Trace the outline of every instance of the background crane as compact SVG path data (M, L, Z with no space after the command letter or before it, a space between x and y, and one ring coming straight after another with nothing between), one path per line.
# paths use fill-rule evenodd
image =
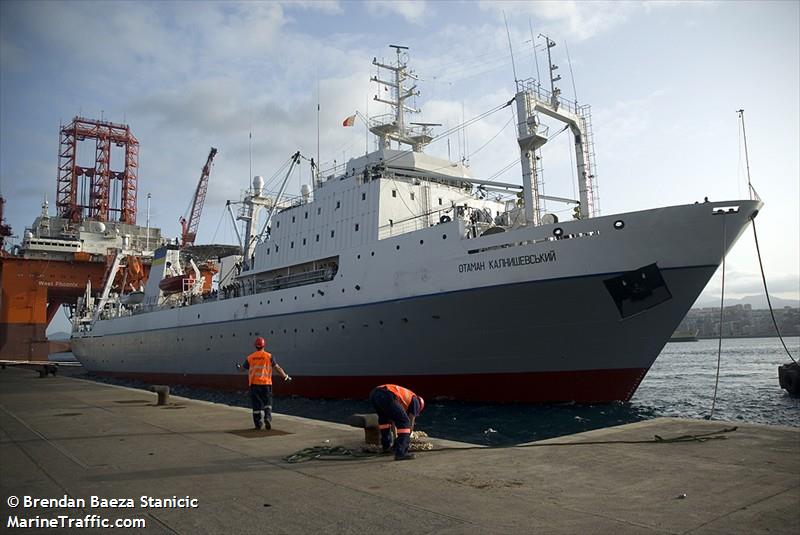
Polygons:
M203 168L194 196L188 222L185 217L180 217L181 230L182 228L181 244L182 248L193 245L199 225L200 218L208 187L208 181L212 162L217 152L216 148L212 147L208 156L207 161Z

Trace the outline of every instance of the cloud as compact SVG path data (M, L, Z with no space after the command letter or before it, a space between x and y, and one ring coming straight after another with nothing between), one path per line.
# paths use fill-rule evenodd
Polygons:
M368 1L364 4L367 10L371 15L378 16L384 16L399 15L411 23L417 24L422 22L423 17L429 16L429 8L424 0L395 0L393 1Z
M505 12L509 19L509 23L513 25L513 20L522 20L527 22L530 18L534 18L534 26L537 30L575 40L582 41L609 31L625 23L639 13L648 13L656 10L684 6L693 8L711 2L682 2L678 1L642 2L618 1L540 0L529 2L520 2L513 0L482 0L479 4L481 9L498 13Z
M331 14L340 14L344 12L339 1L335 0L290 0L282 3L287 8L299 8L305 10L315 10Z

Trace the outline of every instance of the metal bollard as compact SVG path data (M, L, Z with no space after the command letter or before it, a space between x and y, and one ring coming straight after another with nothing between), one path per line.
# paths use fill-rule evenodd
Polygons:
M157 401L157 405L160 406L166 405L168 403L169 395L169 386L161 385L154 385L149 389L153 392L157 393L158 398Z
M380 445L380 433L377 414L354 414L347 418L348 425L359 428L363 428L365 432L365 444Z

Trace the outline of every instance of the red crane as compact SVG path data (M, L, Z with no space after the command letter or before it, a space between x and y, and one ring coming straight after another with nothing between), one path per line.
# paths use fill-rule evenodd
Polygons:
M208 183L212 162L218 150L212 147L208 156L207 161L203 168L193 199L189 220L184 217L179 218L182 230L181 243L181 247L185 247L193 245L195 240L199 224L201 214L207 191Z

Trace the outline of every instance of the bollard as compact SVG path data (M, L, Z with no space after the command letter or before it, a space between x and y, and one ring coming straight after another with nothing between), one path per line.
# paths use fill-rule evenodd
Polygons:
M161 385L154 385L149 389L153 392L157 393L158 398L157 403L158 406L162 406L168 404L169 394L169 386Z
M359 428L363 428L365 432L365 444L380 445L380 433L377 414L354 414L347 418L348 425Z

